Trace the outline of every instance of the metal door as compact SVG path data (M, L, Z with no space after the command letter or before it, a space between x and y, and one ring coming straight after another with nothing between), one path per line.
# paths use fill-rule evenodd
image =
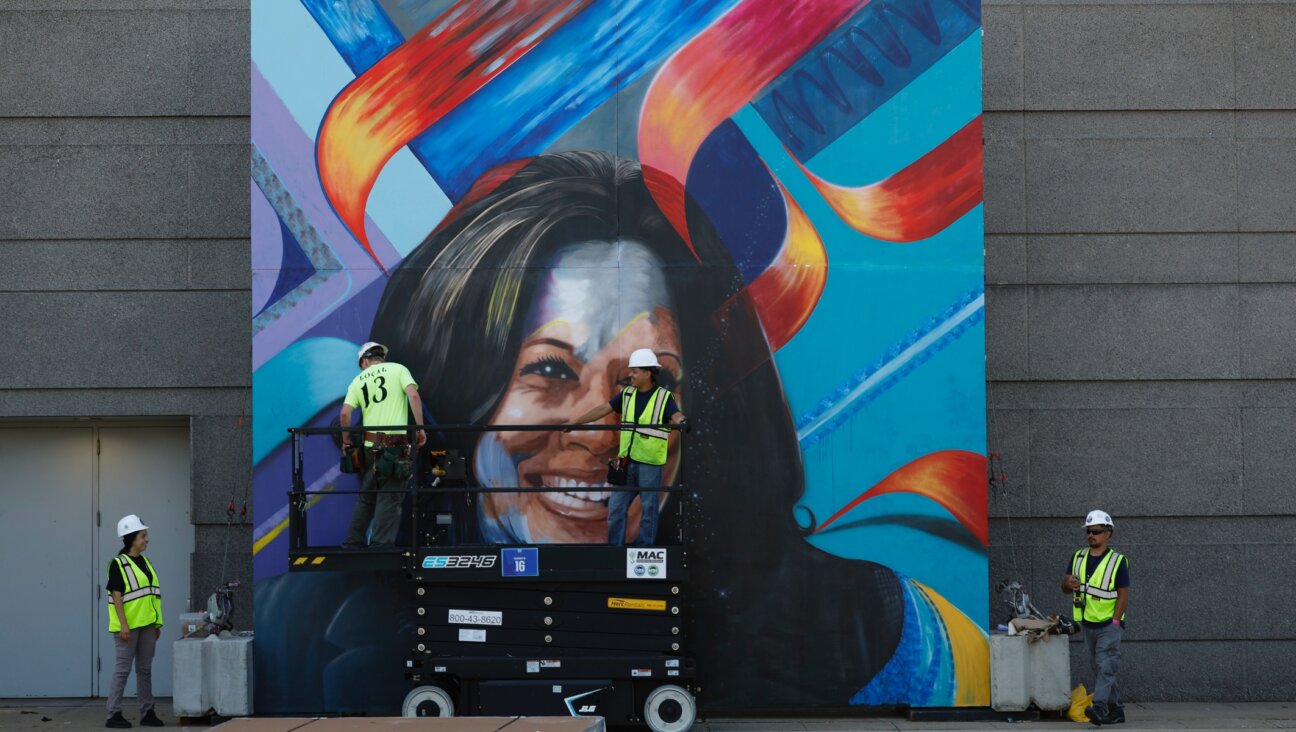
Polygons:
M96 636L103 633L105 620L101 604L97 616L91 613L97 576L91 561L94 554L93 430L89 428L0 428L0 556L6 557L8 589L0 593L0 634L4 639L4 663L0 663L0 697L84 697L94 693L93 655Z
M194 544L194 532L190 517L191 481L189 430L181 427L105 427L97 430L99 442L98 469L99 512L103 515L96 542L98 581L102 585L108 563L122 546L116 534L116 522L124 515L136 513L149 528L150 545L146 554L161 579L165 627L159 640L152 670L154 696L172 696L172 643L179 638L178 615L184 611L190 590L190 565ZM100 665L94 694L107 696L115 663L114 637L107 632L101 593L95 627ZM131 673L125 695L135 696L136 678Z

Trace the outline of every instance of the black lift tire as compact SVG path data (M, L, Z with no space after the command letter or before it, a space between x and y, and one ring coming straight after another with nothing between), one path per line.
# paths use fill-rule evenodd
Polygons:
M426 685L415 688L407 695L402 706L402 716L407 717L455 717L455 711L453 699L448 692L437 686Z
M685 689L676 685L664 685L653 690L645 700L643 718L652 732L685 732L692 727L696 719L696 703L694 697Z

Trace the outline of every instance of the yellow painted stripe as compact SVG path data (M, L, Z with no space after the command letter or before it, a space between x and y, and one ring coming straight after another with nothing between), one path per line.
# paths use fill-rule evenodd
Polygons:
M289 521L286 517L260 538L254 542L253 551L254 556L276 539L288 527ZM320 495L331 491L332 486L330 485L327 490L323 490L318 493L312 495L309 499L307 505L307 509L313 506L324 496Z
M306 557L299 557L292 563L295 565L300 565L305 563L306 561Z
M956 689L955 706L987 706L991 703L990 688L990 668L988 635L959 609L935 591L919 582L913 581L914 585L924 594L938 612L944 624L950 640L955 668Z
M324 556L320 556L313 558L311 565L320 565L325 561L326 557Z

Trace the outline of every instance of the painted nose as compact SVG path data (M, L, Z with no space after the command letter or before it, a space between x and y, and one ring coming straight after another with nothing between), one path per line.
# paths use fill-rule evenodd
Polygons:
M619 445L619 432L615 430L596 430L576 429L571 432L562 434L562 447L567 448L578 448L583 449L600 458L604 456L611 457ZM617 416L613 414L593 424L604 425L617 425Z

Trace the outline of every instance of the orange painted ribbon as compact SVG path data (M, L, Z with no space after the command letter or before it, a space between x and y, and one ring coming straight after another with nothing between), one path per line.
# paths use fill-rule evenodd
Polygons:
M803 172L835 211L854 229L875 238L893 242L910 242L935 235L980 203L983 197L983 164L982 119L979 115L975 120L918 160L883 181L858 188L848 188L829 183L801 166Z
M399 150L545 39L593 0L513 0L501 4L461 0L343 89L326 114L317 137L317 164L324 191L343 222L381 268L364 228L365 204L383 166Z
M647 186L665 215L692 248L687 226L683 189L692 160L703 141L723 121L731 116L780 74L867 4L868 0L747 0L715 22L678 52L661 69L647 93L640 118L639 148ZM665 178L678 183L671 186Z
M940 504L984 545L988 547L988 518L987 459L985 455L961 450L945 450L924 455L897 469L876 485L849 503L816 528L816 533L823 530L864 501L884 494L909 493L923 496Z
M758 313L771 351L776 351L790 341L810 317L825 287L828 270L827 255L821 238L805 214L783 186L779 184L787 210L787 230L783 245L773 263L746 288Z

